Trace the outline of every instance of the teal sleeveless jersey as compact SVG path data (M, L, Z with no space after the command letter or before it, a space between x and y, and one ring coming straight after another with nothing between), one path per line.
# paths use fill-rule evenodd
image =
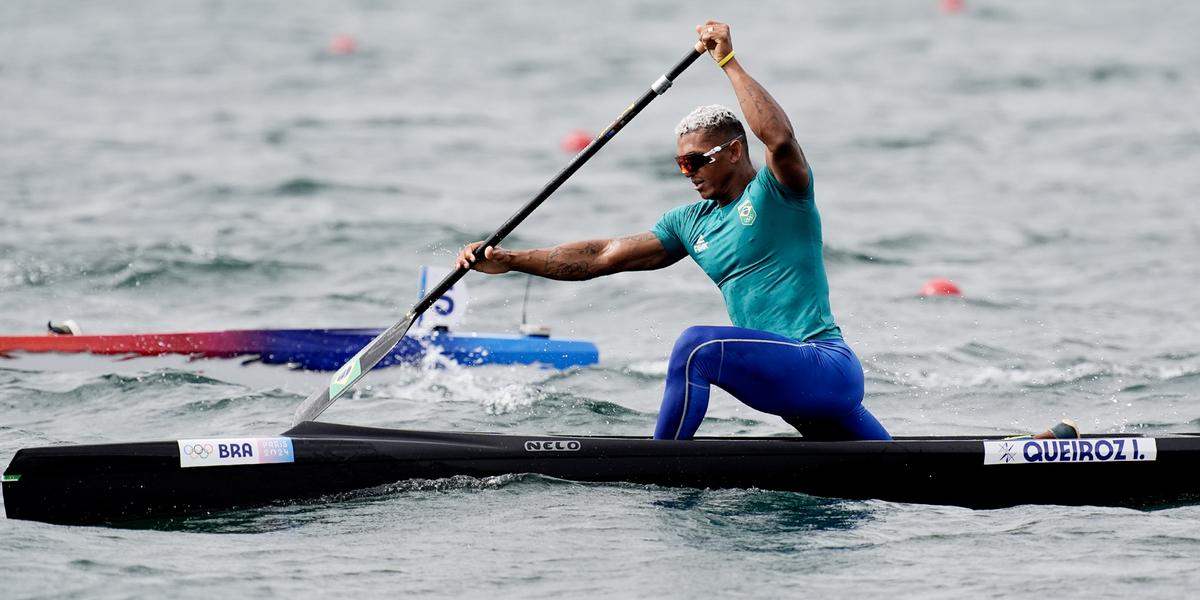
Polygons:
M738 199L722 207L710 199L675 208L665 214L653 228L653 232L672 256L690 255L722 291L732 325L771 332L801 340L841 339L841 332L834 320L829 301L828 283L823 261L821 222L814 200L812 187L799 194L784 187L767 168L763 166Z

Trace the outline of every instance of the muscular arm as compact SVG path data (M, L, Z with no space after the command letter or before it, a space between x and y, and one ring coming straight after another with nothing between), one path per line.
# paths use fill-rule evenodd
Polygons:
M494 247L484 262L473 267L480 271L496 273L513 270L559 280L584 280L625 271L650 270L666 267L678 261L683 256L671 256L653 233L646 232L618 238L572 242L548 248L525 250L509 250ZM470 259L475 243L465 248L459 259L460 266Z
M740 107L753 134L765 144L767 166L778 181L791 190L799 193L807 189L810 181L809 168L795 135L791 122L782 108L764 88L741 67L735 54L723 68L731 83L739 102ZM715 21L697 27L702 42L718 61L733 51L728 25Z
M792 191L802 192L809 187L809 169L801 148L796 140L792 126L785 112L767 91L739 65L735 56L724 68L736 93L742 111L751 130L766 146L766 159L768 167L779 182Z

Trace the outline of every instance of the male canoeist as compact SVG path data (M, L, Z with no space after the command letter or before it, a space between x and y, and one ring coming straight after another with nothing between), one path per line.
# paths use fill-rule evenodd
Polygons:
M486 249L484 261L472 264L477 241L462 250L457 265L493 274L514 270L559 280L580 280L626 271L660 269L690 255L721 289L733 326L695 326L684 331L673 348L655 437L661 439L691 439L706 413L711 384L722 388L752 408L782 417L809 439L891 439L888 433L863 405L864 371L832 317L822 251L821 223L815 202L812 175L786 113L764 88L746 72L735 56L728 24L710 20L697 28L699 51L706 49L730 80L751 131L766 147L766 166L755 169L748 154L745 128L733 111L718 105L702 106L687 115L677 127L677 164L703 200L668 211L649 232L613 239L580 241L534 250Z

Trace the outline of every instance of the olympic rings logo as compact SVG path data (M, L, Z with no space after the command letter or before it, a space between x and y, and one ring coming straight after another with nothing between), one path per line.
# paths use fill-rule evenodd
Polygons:
M205 459L212 455L214 450L213 446L210 444L188 444L183 447L183 450L186 455L193 458Z

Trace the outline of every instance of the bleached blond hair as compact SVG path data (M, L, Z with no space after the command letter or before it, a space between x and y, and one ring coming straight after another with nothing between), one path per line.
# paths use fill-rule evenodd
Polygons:
M697 131L705 131L722 134L728 137L746 134L741 122L732 110L722 105L712 104L697 107L680 121L675 130L675 135L679 137Z

